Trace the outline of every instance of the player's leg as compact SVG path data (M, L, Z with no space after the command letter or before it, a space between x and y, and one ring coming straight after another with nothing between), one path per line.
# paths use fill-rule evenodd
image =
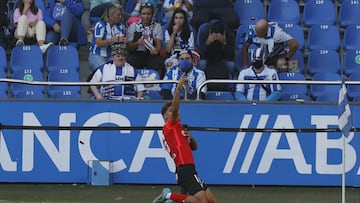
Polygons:
M209 203L216 203L218 202L217 199L211 189L208 187L205 191L208 202Z

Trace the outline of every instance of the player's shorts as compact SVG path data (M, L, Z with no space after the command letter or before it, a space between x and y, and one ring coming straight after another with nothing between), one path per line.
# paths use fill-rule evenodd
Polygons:
M176 170L177 181L180 186L185 190L185 192L189 194L189 195L193 195L202 190L206 190L207 189L207 185L199 178L195 169L195 165L191 164L188 164L184 165L180 165Z

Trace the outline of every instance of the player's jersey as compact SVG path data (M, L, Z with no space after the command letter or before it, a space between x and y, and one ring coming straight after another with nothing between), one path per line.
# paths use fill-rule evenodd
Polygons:
M191 147L186 136L185 135L184 137L183 128L179 120L178 120L174 123L172 123L170 119L168 119L163 128L163 133L164 137L163 140L165 148L173 159L175 163L176 167L186 164L194 164L194 160Z

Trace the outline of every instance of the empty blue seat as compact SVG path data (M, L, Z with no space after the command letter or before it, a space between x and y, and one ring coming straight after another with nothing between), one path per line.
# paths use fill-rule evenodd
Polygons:
M340 2L339 12L338 16L339 24L341 27L345 27L350 25L359 24L360 24L360 5L359 1L345 0L344 0Z
M343 70L346 75L349 75L355 72L360 72L360 49L348 50L344 53L343 65L342 66Z
M144 81L150 81L161 80L160 77L159 73L156 70L144 68L145 69L138 69L136 70L137 74L137 80ZM155 83L153 84L144 84L144 87L146 91L153 90L158 91L161 89L159 84L155 84Z
M338 92L331 92L329 93L317 96L315 100L315 101L328 102L338 102Z
M340 88L340 84L313 84L310 86L310 90L311 96L315 98L321 95L328 94L334 94L338 95ZM312 78L313 81L342 81L342 77L338 74L337 73L323 72L319 72L321 73L316 73Z
M307 66L307 72L312 75L319 72L328 72L339 73L340 71L340 57L338 52L334 50L313 50L309 53L308 57Z
M264 19L265 17L265 8L263 4L260 0L236 0L234 4L233 8L238 15L240 19L240 23L243 24L254 24L256 19Z
M308 48L309 50L318 49L328 49L339 50L340 46L340 33L338 28L334 25L314 25L309 29L308 36Z
M305 3L303 13L303 24L307 27L311 27L312 25L319 24L330 24L334 25L336 22L336 10L333 2L328 0L307 0Z
M81 95L79 91L75 89L71 89L71 88L69 89L57 91L54 91L50 96L51 99L80 99L81 97Z
M299 44L299 50L303 50L305 46L305 42L304 31L302 27L300 25L296 24L287 23L285 24L279 24L279 25L283 30L284 31L293 37Z
M32 45L30 46L15 46L12 50L10 58L10 70L13 72L17 70L29 69L42 71L43 67L43 55L40 49L37 45Z
M73 69L78 71L80 66L79 58L79 54L76 48L72 46L53 46L48 49L46 60L46 64L45 64L47 71L52 71L60 68L64 68Z
M162 100L162 94L161 96L160 91L156 90L148 90L146 94L149 98L150 97L151 100Z
M354 98L360 98L360 85L347 85L347 89L348 95L350 99L354 100ZM360 72L354 72L349 76L348 81L360 81Z
M351 25L347 26L344 32L344 41L343 39L344 48L345 50L356 49L360 49L360 25Z
M60 68L62 69L57 69L49 72L48 79L48 81L59 82L80 82L80 76L78 72L74 69L68 68ZM69 85L63 86L54 85L48 87L48 93L50 97L56 92L71 91L80 93L80 86L67 86Z
M5 98L9 97L7 96L8 92L8 84L5 82L0 82L0 98ZM6 73L2 70L0 68L0 78L7 78Z
M12 74L12 79L15 79L27 81L43 81L43 75L41 71L36 69L24 69L20 70L15 70ZM34 92L44 92L44 86L40 85L25 84L19 83L12 83L11 86L11 92L14 97L17 93L22 92L27 92L25 91Z
M44 99L45 97L45 96L43 92L38 90L25 90L23 91L18 91L13 94L14 99L15 98L32 99Z
M289 66L290 70L295 71L293 72L298 72L303 73L305 72L304 63L304 57L302 51L299 50L298 49L292 57L290 57L289 62ZM296 66L298 70L299 71L296 71Z
M1 45L0 47L0 70L2 70L6 71L7 69L7 59L5 50Z
M270 3L268 9L268 20L276 22L280 24L290 23L293 24L299 24L301 16L298 2L294 0L273 0L275 1L270 1Z
M281 92L285 94L307 94L307 85L303 84L281 84ZM284 72L282 73L278 73L279 79L282 80L289 80L300 81L304 81L306 80L305 76L301 73L297 72L290 72L288 73Z
M208 100L214 100L233 101L234 99L233 93L229 91L208 91L207 90L205 99Z
M283 101L288 101L299 102L303 102L310 101L310 99L308 95L299 93L281 93L280 99L278 100Z

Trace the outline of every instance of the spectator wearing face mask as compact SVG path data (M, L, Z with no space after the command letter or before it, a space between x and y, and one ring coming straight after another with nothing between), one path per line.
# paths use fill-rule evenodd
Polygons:
M258 83L256 84L237 84L236 86L235 99L239 101L253 100L256 101L276 101L280 99L281 93L281 86L278 84L264 84ZM275 69L270 68L264 64L264 53L261 48L257 48L254 53L253 58L251 65L247 68L240 71L238 78L238 80L279 80L278 74Z
M186 77L186 84L185 86L187 95L187 99L196 99L197 90L200 86L206 79L205 73L201 70L195 67L193 63L194 59L193 60L193 55L191 50L182 50L178 55L178 65L172 67L168 69L163 79L164 80L178 80L182 77ZM169 83L161 84L161 94L164 99L168 100L172 99L176 89L177 84ZM205 94L208 88L204 87L201 89L200 98L205 100ZM181 94L181 98L184 98L184 90Z

